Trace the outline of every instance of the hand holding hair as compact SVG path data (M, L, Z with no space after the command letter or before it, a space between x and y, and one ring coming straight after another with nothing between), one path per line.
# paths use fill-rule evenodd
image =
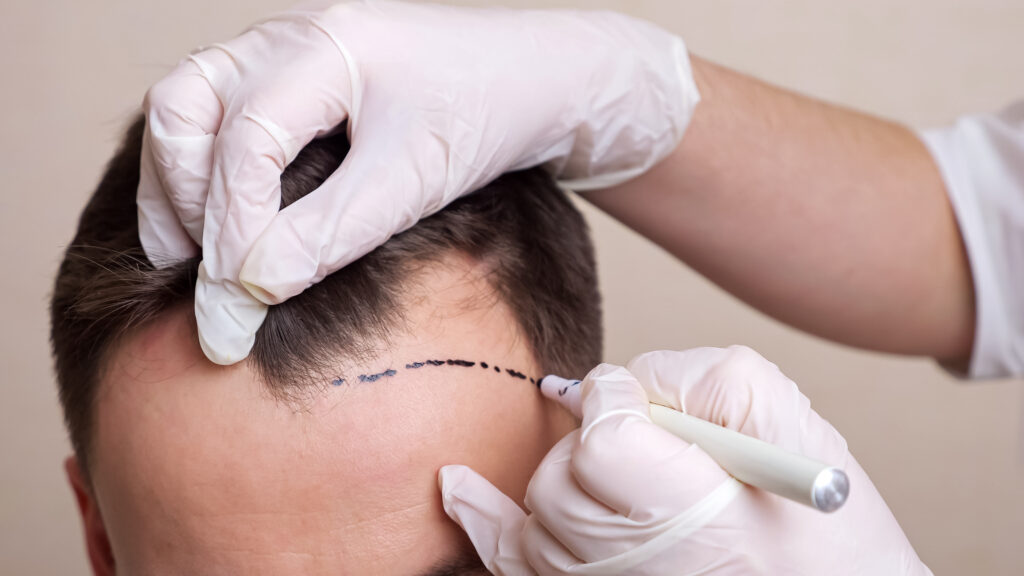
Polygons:
M505 172L541 164L577 190L614 185L644 172L676 147L699 99L683 41L651 24L613 13L476 9L393 2L350 3L298 7L255 25L236 38L195 52L148 92L145 102L147 125L138 196L140 237L149 258L157 266L195 255L203 247L195 304L200 340L205 354L216 363L231 364L246 357L269 306L294 296L460 196L473 191ZM346 123L353 149L339 169L309 196L280 211L280 173L307 143Z

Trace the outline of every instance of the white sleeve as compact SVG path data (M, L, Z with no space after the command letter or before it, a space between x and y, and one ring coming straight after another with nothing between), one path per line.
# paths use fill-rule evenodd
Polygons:
M973 277L976 301L976 321L974 343L968 373L970 378L989 378L1024 375L1024 101L1019 101L999 114L965 117L949 127L924 131L920 136L929 149L941 172L963 237Z

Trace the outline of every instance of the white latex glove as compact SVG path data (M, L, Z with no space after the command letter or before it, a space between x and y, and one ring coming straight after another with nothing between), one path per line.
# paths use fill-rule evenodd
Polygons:
M463 8L391 2L361 2L298 8L253 26L236 39L195 52L148 92L144 106L147 122L138 195L140 236L148 257L158 266L203 252L195 301L200 341L208 358L222 364L237 362L247 355L269 304L281 303L462 195L506 172L543 163L570 188L586 189L610 186L640 174L675 149L699 99L683 41L651 24L608 12L526 11ZM279 213L281 172L308 142L347 121L353 148L340 168L319 189Z
M465 466L446 466L439 475L445 511L465 529L488 569L499 575L549 574L882 575L929 575L871 481L849 452L842 436L810 408L809 401L778 368L747 347L703 348L680 352L654 352L634 358L626 368L603 364L594 369L582 383L582 427L561 440L544 459L532 479L525 498L528 514L483 478ZM651 423L647 404L652 400L845 469L850 479L850 498L838 512L827 514L742 484L729 476L699 447L686 443Z

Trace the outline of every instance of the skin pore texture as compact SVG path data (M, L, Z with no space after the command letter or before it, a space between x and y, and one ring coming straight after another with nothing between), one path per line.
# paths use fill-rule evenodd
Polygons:
M459 463L473 467L521 504L532 472L551 446L578 424L570 415L542 397L530 380L510 377L504 367L537 376L541 371L511 312L488 284L480 265L454 253L436 266L424 267L403 297L403 326L376 350L373 360L355 365L339 358L338 373L346 382L310 389L309 396L286 403L271 397L247 362L225 368L206 361L198 345L191 306L182 306L123 338L108 358L96 404L97 416L91 467L91 494L72 458L67 469L83 511L90 556L97 573L138 574L448 574L482 570L461 530L443 514L436 474L442 465ZM502 372L452 365L405 370L407 364L429 358L482 360L502 367ZM361 383L358 374L375 374L396 368L395 375Z

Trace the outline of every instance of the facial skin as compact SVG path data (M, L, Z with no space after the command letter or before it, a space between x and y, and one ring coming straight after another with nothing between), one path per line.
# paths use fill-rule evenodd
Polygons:
M478 267L467 259L454 256L420 274L407 298L405 327L366 364L338 363L347 384L315 390L301 403L284 403L272 398L247 365L216 366L203 359L189 307L181 309L132 334L113 352L98 395L91 470L92 494L72 457L66 465L82 511L91 561L97 574L427 574L457 558L475 556L460 529L443 514L436 476L441 465L460 463L473 467L521 504L532 471L553 444L577 425L570 415L540 396L533 384L490 369L443 366L406 370L405 364L430 358L459 358L501 366L539 377L540 371L510 312L486 284ZM379 372L399 367L396 376L358 383L358 374Z

